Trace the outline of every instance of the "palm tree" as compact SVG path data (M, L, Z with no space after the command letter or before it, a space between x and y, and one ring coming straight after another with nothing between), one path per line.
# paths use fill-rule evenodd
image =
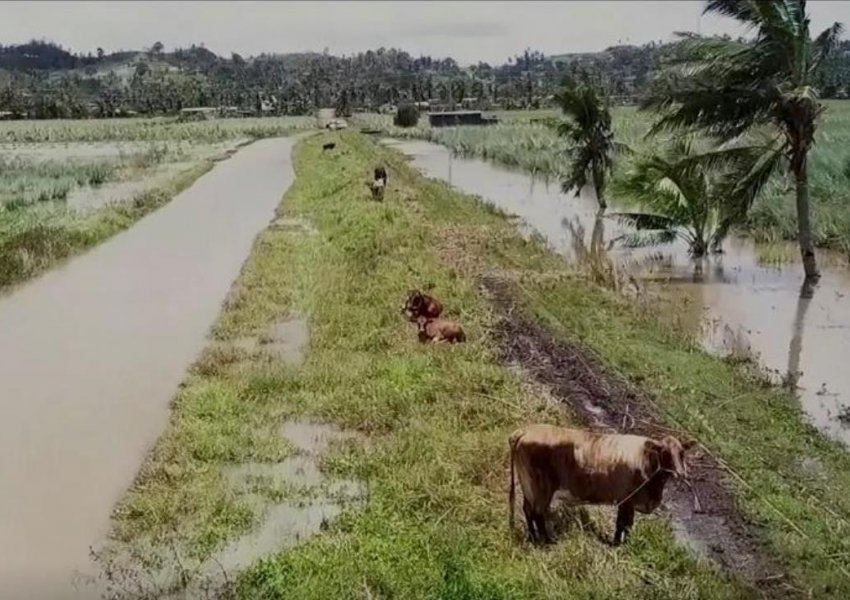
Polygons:
M733 17L754 31L756 37L750 41L708 39L692 36L681 43L682 57L671 65L655 83L644 102L643 106L659 109L665 113L653 130L685 128L702 131L725 142L750 132L765 129L774 131L782 154L795 178L799 244L806 277L813 280L819 277L811 231L807 160L814 138L818 118L824 110L813 84L825 58L837 43L843 29L841 24L835 23L815 38L811 38L805 0L707 0L704 12Z
M559 134L568 140L569 146L568 150L569 164L566 177L562 182L562 189L566 194L573 190L577 197L590 181L593 185L601 213L606 210L605 190L614 165L614 156L618 146L614 140L611 116L607 100L601 88L587 80L577 85L570 86L555 97L566 119L558 127Z
M638 206L642 212L620 212L613 215L635 227L638 232L624 236L626 245L637 246L669 243L678 238L687 242L692 257L699 258L710 252L720 252L723 241L732 226L743 221L753 201L774 170L776 163L771 154L756 146L736 146L717 149L707 148L705 143L692 136L681 136L660 149L637 158L631 168L616 184L618 196Z

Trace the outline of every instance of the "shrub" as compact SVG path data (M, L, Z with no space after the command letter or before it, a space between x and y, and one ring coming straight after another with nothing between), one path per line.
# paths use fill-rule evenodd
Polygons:
M417 107L412 104L403 104L398 107L394 122L395 125L401 127L413 127L418 124L419 114Z

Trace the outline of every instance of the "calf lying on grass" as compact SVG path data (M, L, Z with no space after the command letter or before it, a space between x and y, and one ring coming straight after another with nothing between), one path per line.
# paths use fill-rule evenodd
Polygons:
M324 143L322 148L324 152L325 151L333 150L335 148L336 144L334 142Z
M443 308L442 304L435 298L418 290L410 290L406 301L402 309L402 313L406 315L409 321L416 322L419 317L425 317L429 319L435 319L439 317L442 312Z
M443 319L430 319L424 316L420 316L417 320L419 341L424 343L430 341L434 343L446 342L453 343L464 342L466 338L463 329L456 323Z
M550 541L544 520L554 494L559 490L566 491L566 502L573 504L615 504L618 508L614 544L619 544L625 540L633 523L635 510L645 514L651 513L661 504L664 487L670 477L687 477L684 455L694 442L683 444L674 437L668 436L659 441L646 437L634 435L604 434L540 424L518 429L510 438L510 522L513 529L515 494L515 471L523 491L523 507L531 541Z

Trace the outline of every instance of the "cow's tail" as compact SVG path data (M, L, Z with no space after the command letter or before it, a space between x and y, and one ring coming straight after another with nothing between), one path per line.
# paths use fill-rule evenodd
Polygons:
M517 445L523 432L517 431L509 437L510 459L510 464L509 495L509 526L512 532L514 529L515 497L515 458Z

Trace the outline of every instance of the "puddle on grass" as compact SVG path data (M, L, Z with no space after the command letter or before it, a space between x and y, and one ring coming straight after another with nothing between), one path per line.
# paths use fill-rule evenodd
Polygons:
M203 597L222 597L239 572L260 560L293 546L318 533L348 507L360 503L366 491L358 481L330 477L320 471L320 461L332 444L354 439L354 435L324 423L298 420L285 422L279 431L294 448L296 453L278 463L249 463L227 467L224 474L227 482L259 516L258 522L250 531L221 548L205 561L194 564L174 548L145 548L140 551L149 562L152 555L157 566L139 571L140 560L134 560L125 548L110 556L110 571L115 579L101 585L109 597L118 599L165 598L173 600ZM287 497L278 503L268 497L269 490L279 491Z
M304 355L309 338L309 333L306 320L302 318L290 318L273 324L260 338L260 347L264 353L287 365L294 366L300 365L304 359Z
M258 336L247 336L211 343L205 350L200 363L202 371L207 367L207 363L234 363L246 358L255 357L260 355L288 366L298 366L303 363L309 340L309 329L305 318L298 316L290 316L271 325Z
M850 371L845 365L850 349L850 271L846 257L831 252L819 251L822 279L814 289L802 288L802 268L797 259L784 266L765 266L759 262L757 247L749 240L730 237L724 245L725 253L698 262L691 259L684 244L632 250L614 248L607 255L633 272L643 286L650 284L668 293L686 318L685 326L713 353L757 360L778 381L785 379L797 384L801 405L813 425L834 439L850 444L850 378ZM465 192L476 194L503 211L520 216L525 224L520 230L542 234L552 248L571 260L576 257L576 235L581 246L597 235L606 240L602 247L626 231L613 219L596 219L596 203L592 196L575 197L561 193L557 182L549 183L486 161L453 156L447 148L430 142L385 140L387 144L412 157L412 163L430 177L444 180ZM799 257L795 247L776 247L784 255Z

